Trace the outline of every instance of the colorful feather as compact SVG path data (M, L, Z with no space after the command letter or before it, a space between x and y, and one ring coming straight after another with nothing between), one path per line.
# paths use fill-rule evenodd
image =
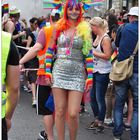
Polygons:
M85 10L85 11L94 6L102 6L104 4L104 0L93 0L95 1L87 0L67 0L67 2L69 2L73 5L75 5L80 2L83 3L83 10ZM43 0L43 8L46 9L62 9L62 8L65 3L65 1L63 0Z

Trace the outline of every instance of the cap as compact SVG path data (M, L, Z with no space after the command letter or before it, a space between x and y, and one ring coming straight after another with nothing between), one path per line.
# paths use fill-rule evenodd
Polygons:
M55 16L56 12L58 14L60 14L60 11L57 9L53 9L51 13L51 16Z
M16 14L20 13L20 10L15 7L17 6L12 6L10 9L9 14Z
M128 15L137 16L139 16L139 11L138 7L132 7L129 12Z

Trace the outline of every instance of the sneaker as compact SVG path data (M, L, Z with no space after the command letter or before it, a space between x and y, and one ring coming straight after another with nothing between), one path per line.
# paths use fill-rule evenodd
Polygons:
M105 119L104 124L106 126L109 128L110 128L114 127L114 123L112 119Z
M87 129L89 130L93 130L97 129L98 125L98 123L93 121L92 123L91 121L91 123Z
M114 140L121 140L120 136L116 136L115 135Z
M113 121L107 125L110 127L114 127L114 122Z
M36 107L36 100L33 100L32 103L32 107Z
M47 137L47 135L45 131L44 130L39 133L39 137L43 140L48 140Z
M129 124L125 123L124 126L124 127L126 131L130 131L131 130L131 126Z
M97 132L104 132L104 127L105 126L101 125L97 127Z
M110 118L106 119L105 119L104 123L108 125L108 124L112 123L112 119Z
M24 91L28 91L28 88L24 85L23 87Z

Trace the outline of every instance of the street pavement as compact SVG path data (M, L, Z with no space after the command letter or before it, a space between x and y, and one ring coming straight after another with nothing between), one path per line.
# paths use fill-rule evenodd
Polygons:
M37 116L36 113L36 109L31 107L32 98L31 93L28 93L22 90L21 89L20 98L18 104L15 111L14 116L12 120L12 127L8 134L9 138L9 140L40 140L38 134L40 131L44 129L42 120L42 116ZM95 131L86 129L88 125L93 119L93 117L91 109L89 104L86 104L86 108L89 113L85 113L82 115L81 115L79 120L80 124L78 134L77 140L113 140L112 129L106 128L104 132L105 133L96 133ZM124 131L122 138L122 140L130 140L129 132ZM67 127L66 129L65 140L69 140L68 136L69 136ZM54 128L54 130L55 140L57 140L56 128Z

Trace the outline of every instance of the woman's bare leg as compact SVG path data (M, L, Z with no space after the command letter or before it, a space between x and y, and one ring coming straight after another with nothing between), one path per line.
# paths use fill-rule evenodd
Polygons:
M81 102L83 94L77 91L69 91L68 96L68 123L70 138L70 140L76 140L77 133L78 127L78 122L80 107Z
M44 123L45 131L46 132L48 136L48 140L54 140L53 133L53 128L54 122L53 115L45 115L43 118Z
M54 96L55 108L55 121L57 132L57 136L58 140L65 140L65 117L67 105L67 95L68 95L66 90L61 89L57 88L52 88L53 96Z
M32 96L32 100L36 100L36 84L35 83L31 83Z

